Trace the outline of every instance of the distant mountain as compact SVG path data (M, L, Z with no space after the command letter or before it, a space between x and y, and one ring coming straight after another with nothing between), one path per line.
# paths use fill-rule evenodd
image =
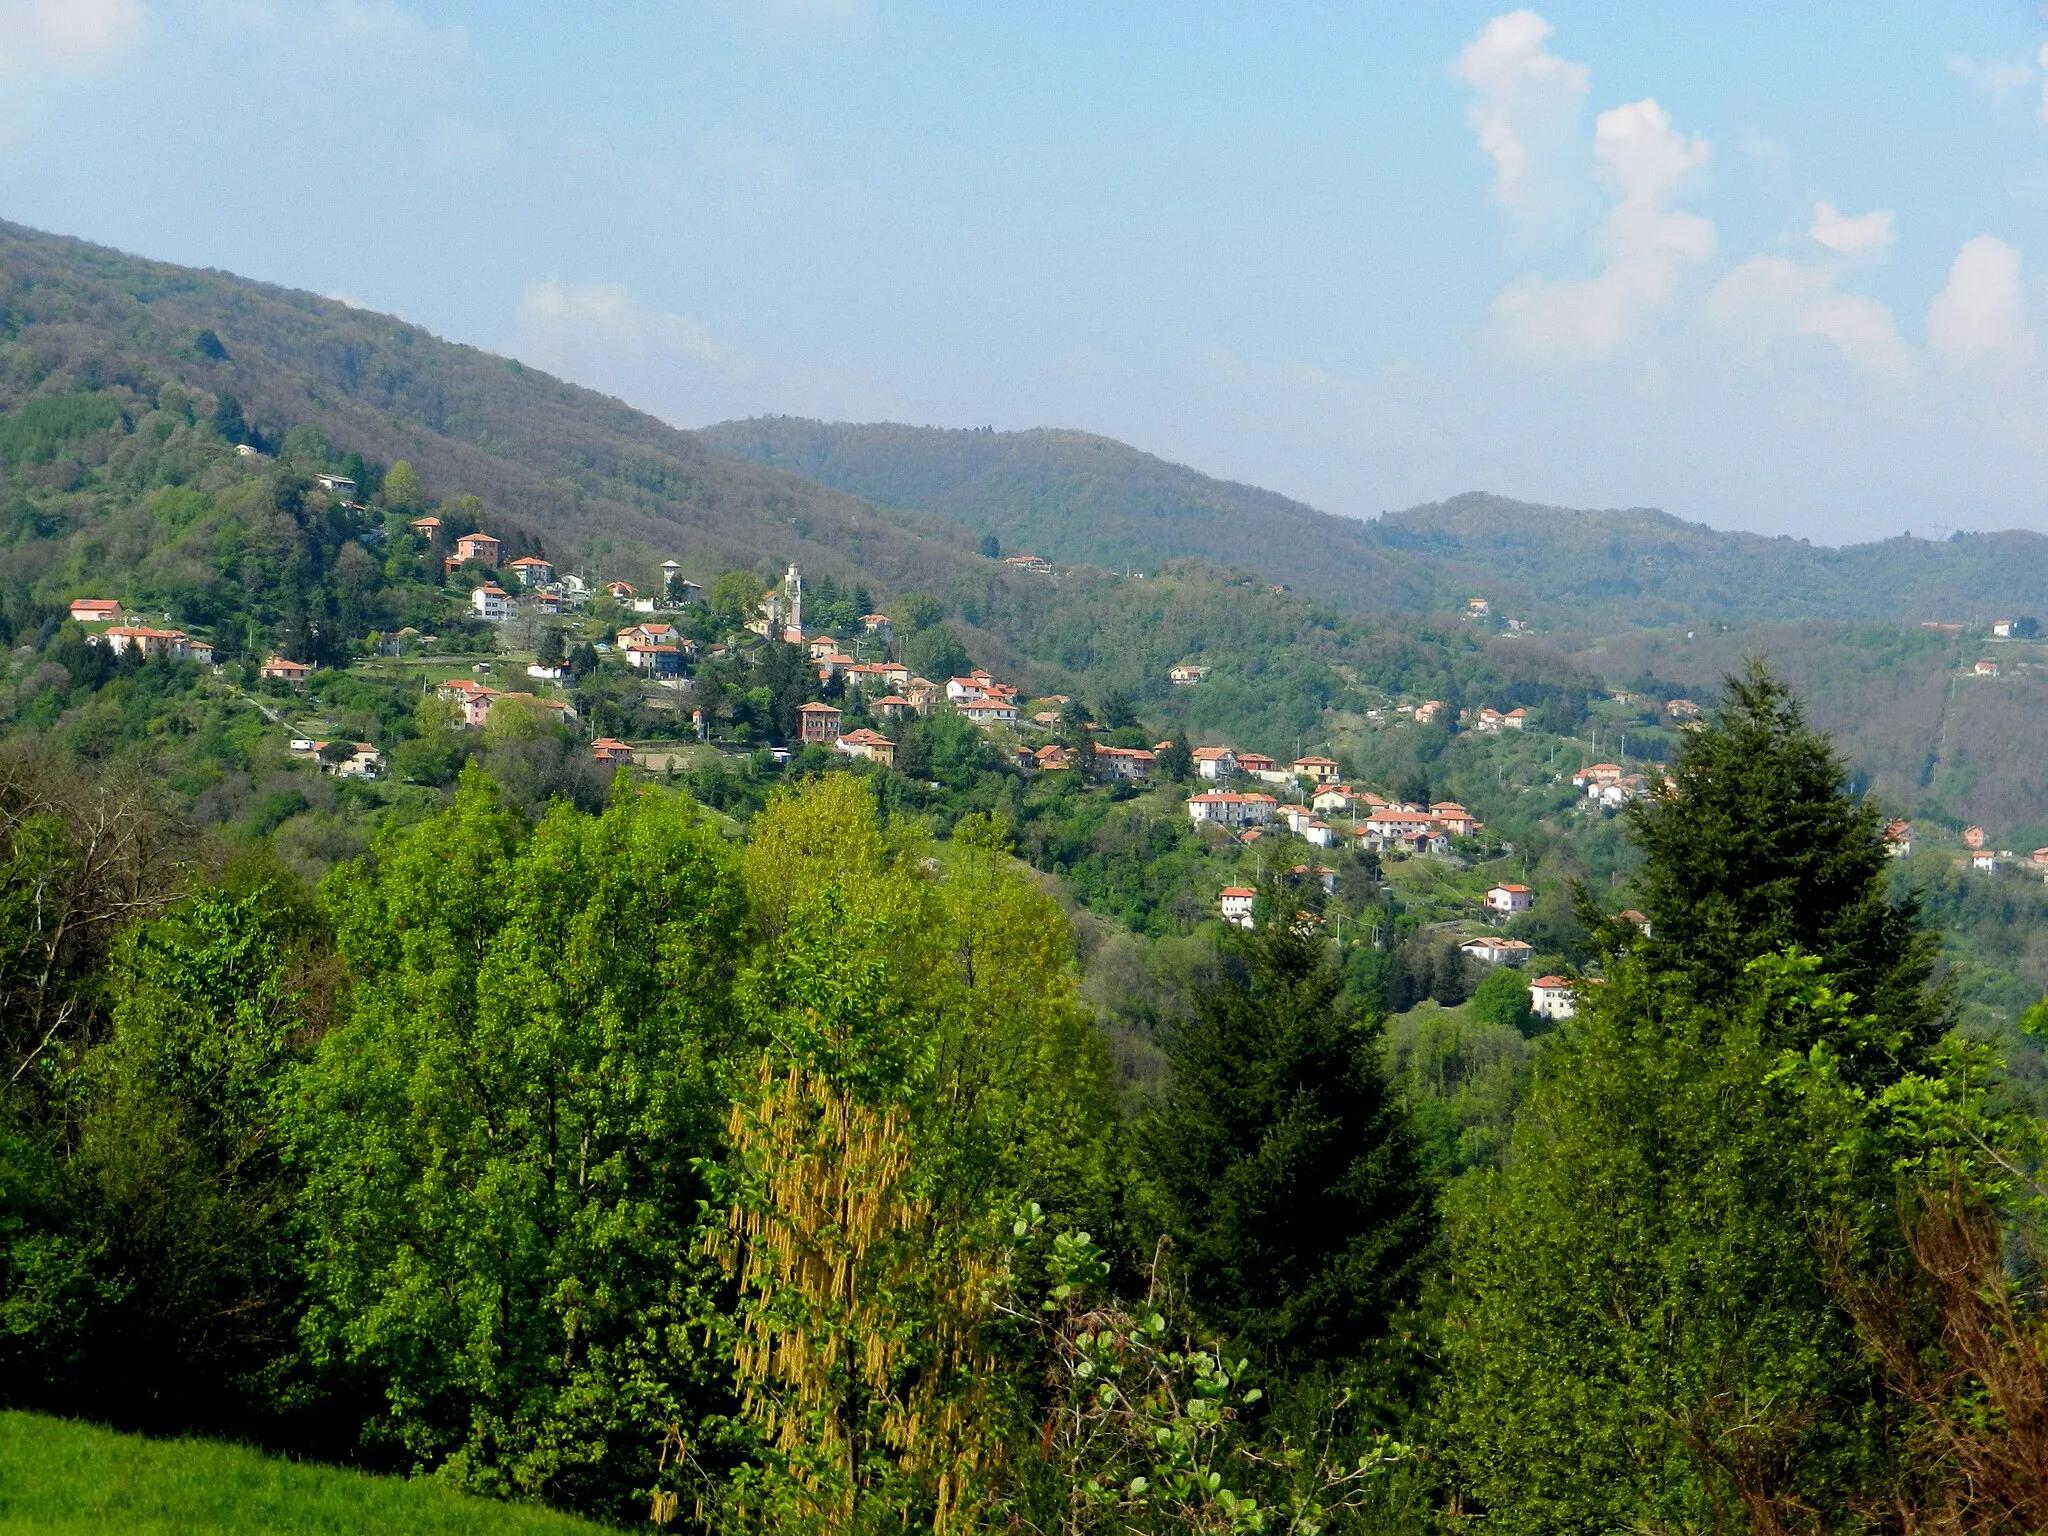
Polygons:
M336 519L295 487L313 469L363 474L365 495L400 458L417 470L426 499L572 571L645 584L665 557L706 586L731 567L778 573L787 561L884 606L914 591L933 597L974 661L1030 686L1164 692L1167 667L1208 647L1255 673L1300 643L1317 657L1334 643L1303 602L1193 560L1167 578L1130 583L1093 569L1050 580L981 557L978 533L935 512L886 508L776 468L731 456L624 404L387 316L230 274L177 267L0 222L0 640L36 633L76 595L111 596L200 629L228 656L285 643L353 641L372 628L441 623L445 595L369 552L384 528L381 512ZM1260 684L1231 707L1228 719L1280 734L1310 729L1329 677L1298 694ZM238 456L237 443L287 458ZM1205 708L1232 692L1204 689Z
M1250 569L1316 598L1361 611L1420 611L1444 605L1429 566L1379 542L1371 525L1327 514L1269 491L1208 477L1104 437L1067 429L1001 433L899 426L827 424L787 416L721 423L698 432L710 447L890 506L933 513L1000 541L1004 555L1037 553L1058 563L1151 569L1174 558L1197 557Z
M721 423L698 434L711 446L892 507L932 512L1000 540L1005 552L1034 552L1056 561L1142 567L1188 555L1249 567L1323 601L1364 612L1440 611L1482 594L1505 613L1588 634L1641 626L1806 620L1959 621L2048 607L2048 537L2021 532L1978 535L1947 543L1904 538L1834 550L1793 539L1723 532L1648 509L1581 511L1535 505L1477 493L1364 521L1327 514L1269 491L1212 478L1106 438L1062 429L1006 433L819 422L775 417Z
M950 523L911 511L880 513L855 497L712 451L699 439L620 402L477 349L440 340L420 327L314 295L217 272L177 267L0 221L0 345L10 345L16 361L0 372L0 414L66 391L109 395L129 417L153 403L164 382L235 399L256 429L274 439L293 426L315 426L340 450L383 463L408 459L434 497L474 493L496 521L541 537L555 560L644 583L662 558L674 555L692 578L707 582L726 566L761 566L793 559L844 582L866 580L883 591L942 586L966 572L982 573L974 538Z
M1532 505L1481 493L1383 516L1371 525L1382 544L1410 550L1455 590L1465 588L1593 632L1688 623L1775 624L1813 620L1988 623L1994 617L2038 613L2048 596L2048 537L2023 530L1971 535L1940 542L1906 537L1836 548L1797 539L1716 530L1648 509L1585 511Z

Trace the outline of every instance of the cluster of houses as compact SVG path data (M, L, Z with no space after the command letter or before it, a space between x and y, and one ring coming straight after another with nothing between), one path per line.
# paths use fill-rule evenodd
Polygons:
M289 741L289 750L295 757L313 759L323 771L338 777L372 779L382 776L385 769L385 757L373 744L360 742L346 743L350 755L329 760L324 754L330 742L310 738L294 737Z
M115 656L124 656L131 650L146 659L164 655L174 660L189 660L211 666L215 660L212 643L173 628L161 628L120 622L125 616L118 600L82 598L74 600L69 606L70 618L82 624L106 625L87 634L87 643L103 645Z
M444 574L452 574L473 562L516 578L516 588L511 591L491 580L472 589L468 600L472 614L488 623L501 623L511 618L523 601L538 615L551 616L586 606L594 595L580 575L558 572L550 560L530 554L501 562L501 540L479 530L456 537L452 552L443 559ZM702 595L700 586L683 578L681 564L671 559L661 563L658 591L642 595L630 583L614 581L606 585L607 596L633 612L652 614L682 605ZM441 536L442 520L426 515L409 523L412 532L431 542Z
M1297 758L1283 768L1269 757L1223 747L1204 747L1194 753L1198 776L1219 783L1240 775L1302 792L1302 802L1285 802L1263 791L1213 790L1191 795L1185 805L1192 824L1219 826L1250 842L1278 824L1315 847L1337 847L1347 843L1365 850L1444 854L1450 851L1452 838L1473 836L1483 825L1463 805L1446 800L1426 805L1395 801L1338 781L1338 764L1319 755ZM1340 830L1332 818L1349 820L1348 830Z
M1617 810L1635 800L1648 799L1655 791L1650 777L1641 773L1631 773L1622 766L1611 762L1589 765L1575 774L1572 781L1575 787L1583 791L1588 804L1604 810Z
M2048 877L2048 847L2038 848L2027 854L1988 846L1988 835L1982 826L1972 825L1963 829L1959 837L1965 851L1955 862L1956 867L1982 873L1995 873L2006 868ZM1892 818L1886 823L1883 834L1888 853L1893 857L1908 857L1915 849L1912 825L1903 818Z
M458 678L441 683L436 690L437 696L458 706L460 727L470 729L480 728L487 723L494 709L503 704L551 714L562 721L569 722L579 719L577 712L571 703L520 691L501 691L470 679Z
M2011 850L2001 850L1987 846L1988 836L1981 826L1972 825L1964 829L1960 837L1966 851L1956 866L1992 874L2003 868L2023 869L2029 873L2041 873L2048 879L2048 848L2038 848L2023 857ZM1886 828L1887 842L1894 857L1912 850L1910 829L1904 822L1894 819ZM1896 837L1893 829L1903 829Z

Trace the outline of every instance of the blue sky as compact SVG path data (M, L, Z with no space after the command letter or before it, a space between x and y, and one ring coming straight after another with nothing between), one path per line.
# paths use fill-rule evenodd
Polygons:
M1655 505L1692 520L1831 541L2048 522L2048 21L2032 6L1761 5L1159 4L934 5L882 0L690 0L632 5L434 4L426 0L0 0L0 216L157 256L319 290L555 370L687 426L760 411L951 425L1077 426L1358 516L1473 489L1576 505Z

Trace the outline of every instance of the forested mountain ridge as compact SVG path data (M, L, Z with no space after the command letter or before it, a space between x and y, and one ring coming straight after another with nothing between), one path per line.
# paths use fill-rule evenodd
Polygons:
M1475 493L1365 521L1328 514L1265 490L1215 479L1098 435L1057 429L998 433L769 417L719 423L699 434L716 447L888 505L937 513L1000 539L1006 550L1119 567L1190 555L1247 564L1306 593L1356 611L1425 611L1451 608L1482 594L1505 612L1585 634L1688 622L1734 624L1822 619L1916 622L2031 611L2048 581L2048 538L2024 531L1974 535L1952 541L1900 538L1836 549L1792 539L1719 531L1650 509L1577 511Z
M1036 553L1056 562L1150 569L1165 560L1191 556L1248 566L1314 597L1357 611L1414 612L1442 606L1427 566L1379 544L1370 525L1326 514L1267 490L1216 480L1092 433L1049 429L999 433L878 425L828 424L783 416L719 423L699 433L715 448L889 505L931 511L1000 541L1005 554Z
M792 560L849 582L862 579L894 589L938 586L974 566L973 539L949 523L915 513L880 513L854 498L712 452L700 441L620 402L478 349L440 340L419 327L305 292L144 259L0 221L0 413L33 399L126 390L151 407L160 382L234 400L255 442L276 441L292 426L315 427L339 450L378 464L409 461L431 495L473 494L499 525L544 540L553 558L644 584L659 560L674 554L702 582L723 568ZM29 473L12 464L16 485L56 485L81 467L73 453L51 452Z

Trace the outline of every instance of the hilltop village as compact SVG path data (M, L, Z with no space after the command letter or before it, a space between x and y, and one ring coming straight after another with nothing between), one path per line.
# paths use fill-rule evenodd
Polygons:
M1184 926L1198 914L1247 930L1259 922L1258 881L1278 879L1313 889L1333 913L1335 933L1387 952L1402 935L1460 956L1468 974L1533 967L1528 1003L1538 1019L1569 1016L1572 985L1561 975L1587 956L1560 936L1554 909L1569 896L1462 802L1369 782L1338 756L1317 751L1282 759L1230 742L1148 737L1128 701L1100 710L1062 692L1033 697L952 649L943 675L926 676L910 663L929 616L880 612L865 593L806 581L795 563L765 590L737 570L700 583L671 557L638 582L563 569L539 551L508 556L499 536L427 514L386 518L384 535L444 592L443 622L371 634L359 653L321 664L301 652L216 668L212 641L97 594L74 598L69 611L90 644L118 657L191 662L234 680L284 734L290 755L336 780L422 782L418 744L354 738L313 701L336 676L403 684L434 706L442 735L537 733L576 743L594 768L684 778L713 806L733 801L731 763L742 778L831 767L882 773L944 799L949 790L912 728L972 728L978 762L1012 778L1025 808L1066 803L1022 788L1069 781L1118 805L1144 794L1143 815L1178 814L1192 840L1165 893L1090 892L1128 921L1138 905ZM1366 732L1442 729L1473 739L1550 741L1547 776L1564 826L1591 824L1653 794L1666 773L1662 761L1557 759L1585 743L1546 733L1526 705L1448 707L1440 698L1389 699L1363 712ZM1952 863L1969 873L2048 872L2048 848L2019 857L1965 828ZM1701 704L1616 690L1609 701L1619 712L1651 711L1673 733L1695 726ZM1214 661L1188 659L1167 668L1162 683L1173 692L1211 687ZM346 475L316 477L342 513L371 518ZM1037 860L1075 880L1086 859L1040 845ZM1022 554L1002 562L1022 574L1054 576L1048 561ZM1914 852L1912 827L1897 819L1886 834L1899 857ZM1487 600L1473 598L1462 617L1491 623Z

